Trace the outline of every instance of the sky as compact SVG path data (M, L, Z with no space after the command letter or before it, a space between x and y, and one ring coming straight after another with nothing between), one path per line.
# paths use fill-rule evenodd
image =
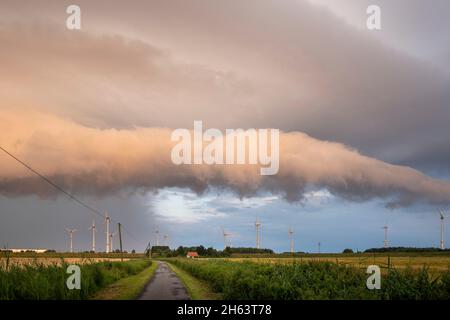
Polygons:
M313 0L185 1L75 1L81 9L81 30L66 29L67 7L74 1L5 1L0 2L0 146L97 210L109 212L115 221L123 223L125 249L143 250L149 242L155 245L157 229L162 242L172 245L202 245L224 248L221 226L231 234L232 246L255 246L255 219L261 220L262 245L280 252L289 250L288 228L294 229L295 250L316 252L320 241L322 252L339 252L346 248L357 250L383 246L384 225L389 225L389 243L393 246L439 246L439 209L449 210L450 199L450 89L450 44L448 40L450 3L444 0L342 1ZM11 247L39 247L67 251L69 238L64 228L76 228L75 250L90 249L90 226L94 218L98 226L99 249L105 247L102 219L66 197L5 154L0 152L0 245ZM193 129L194 120L202 120L205 128L276 128L280 130L280 169L275 176L262 176L254 165L174 165L171 161L171 131L177 128ZM381 9L381 30L366 29L367 5L376 3Z

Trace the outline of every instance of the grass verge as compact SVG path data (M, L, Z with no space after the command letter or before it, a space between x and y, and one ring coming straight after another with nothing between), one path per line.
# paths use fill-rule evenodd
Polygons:
M193 300L219 300L223 297L221 294L213 292L208 284L204 281L198 279L194 277L187 272L168 262L169 267L176 273L187 289L190 297Z
M143 290L145 286L152 277L157 267L157 263L153 261L150 266L138 274L124 278L114 283L103 289L95 295L92 299L95 300L132 300L136 299L140 295Z
M148 260L134 260L123 262L111 262L87 263L79 265L81 281L81 290L70 290L67 286L67 282L69 275L66 271L69 265L63 261L59 264L46 265L41 263L36 262L30 265L11 265L6 263L4 267L0 268L0 300L41 300L88 299L93 296L102 289L119 280L132 275L136 275L149 266L151 262Z

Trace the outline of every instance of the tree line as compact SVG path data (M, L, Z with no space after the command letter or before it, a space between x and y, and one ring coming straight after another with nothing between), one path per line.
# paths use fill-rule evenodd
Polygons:
M253 248L249 247L236 247L234 248L228 247L223 250L218 250L212 247L207 248L202 245L197 246L193 246L189 247L181 246L175 249L171 249L167 246L153 246L151 249L151 254L156 255L168 257L179 257L186 256L190 252L197 252L199 256L208 257L227 257L233 254L274 254L273 250L264 248L264 249Z

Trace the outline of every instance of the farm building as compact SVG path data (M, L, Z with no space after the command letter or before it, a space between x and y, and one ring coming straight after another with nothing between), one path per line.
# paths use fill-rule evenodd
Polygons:
M186 257L189 258L198 258L199 256L197 252L188 252Z

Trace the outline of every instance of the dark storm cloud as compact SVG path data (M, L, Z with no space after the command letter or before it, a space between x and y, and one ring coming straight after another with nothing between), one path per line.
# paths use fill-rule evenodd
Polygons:
M145 242L151 238L155 225L146 203L147 197L136 196L136 192L174 186L191 188L200 194L212 186L232 189L240 195L252 195L260 190L278 193L290 200L299 199L308 188L326 188L339 197L358 202L380 197L392 207L421 202L444 204L449 202L449 182L428 177L413 169L389 164L376 159L423 169L437 177L449 168L450 105L449 54L448 40L450 3L446 1L378 1L384 9L383 31L375 34L349 25L334 13L300 0L217 1L203 0L141 1L77 0L82 9L82 31L72 32L65 28L66 8L72 1L23 1L1 0L0 5L0 143L54 180L101 210L106 208ZM52 189L4 155L0 157L0 244L67 249L65 227L79 228L76 247L89 249L91 216L69 204ZM156 127L192 127L192 120L202 119L208 127L228 128L277 127L285 131L305 132L317 139L298 133L285 133L282 137L286 147L279 176L263 179L251 169L242 167L236 170L173 168L166 157L169 147L159 134L165 131ZM350 17L365 25L365 1L359 1ZM143 247L124 238L127 249ZM361 208L373 217L381 210ZM198 238L197 225L192 233L182 236ZM336 222L349 210L347 202ZM348 1L329 1L344 7ZM330 227L328 218L319 225ZM290 213L297 215L299 209L294 207ZM283 215L276 215L281 224Z
M79 230L74 234L74 251L90 250L92 247L90 226L95 218L97 228L96 241L98 251L105 251L105 226L102 217L94 216L84 208L62 196L45 200L38 199L34 196L26 196L18 198L6 198L0 195L0 245L15 248L43 248L64 251L69 251L69 239L65 228L71 228ZM82 197L83 201L97 208L108 208L109 213L115 222L111 224L111 232L117 232L117 226L116 221L120 221L127 230L123 232L123 242L124 250L130 251L134 249L142 252L145 248L152 235L155 225L155 220L149 213L146 198L139 195L129 196L124 195L120 196L115 195L111 197L105 197L101 199L88 196ZM118 248L118 237L114 237L114 249Z

